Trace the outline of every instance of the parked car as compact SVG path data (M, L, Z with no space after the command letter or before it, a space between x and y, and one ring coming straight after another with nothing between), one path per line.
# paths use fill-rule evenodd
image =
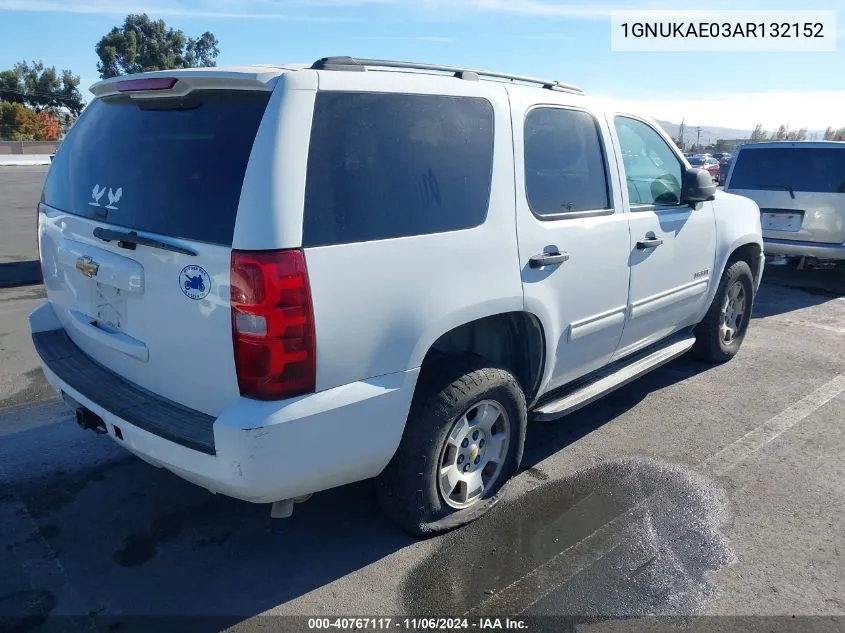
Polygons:
M688 159L690 165L707 171L713 180L718 180L719 163L716 159L706 156L695 156Z
M521 462L527 421L559 418L689 350L708 362L726 362L740 350L763 268L759 210L753 200L721 193L703 172L690 168L666 133L650 118L604 110L575 87L546 80L400 62L325 57L307 68L269 66L161 71L103 80L92 88L95 97L72 129L48 172L37 219L46 300L30 315L31 334L47 378L75 412L80 427L97 429L142 458L217 493L272 506L271 516L289 516L295 501L317 491L374 477L386 513L412 534L432 534L469 522L491 507Z
M845 261L845 142L826 141L822 142L771 142L743 145L734 159L728 177L725 190L751 198L759 205L766 253L772 255L838 260Z
M727 177L731 165L732 158L728 157L724 162L720 161L718 176L718 184L724 187Z

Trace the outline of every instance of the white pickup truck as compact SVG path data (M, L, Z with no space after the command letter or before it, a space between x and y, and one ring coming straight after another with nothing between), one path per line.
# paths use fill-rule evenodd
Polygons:
M711 362L729 361L743 342L763 268L760 210L752 200L718 192L708 172L692 169L666 134L650 119L595 103L573 85L500 73L382 60L324 58L309 66L294 65L161 71L105 80L91 87L95 98L71 130L51 165L38 210L38 238L47 299L30 316L32 336L48 379L76 412L78 424L106 434L143 459L217 493L272 506L274 516L289 516L294 502L316 491L374 477L386 512L411 534L432 534L470 521L489 508L520 465L527 421L559 418L689 350Z

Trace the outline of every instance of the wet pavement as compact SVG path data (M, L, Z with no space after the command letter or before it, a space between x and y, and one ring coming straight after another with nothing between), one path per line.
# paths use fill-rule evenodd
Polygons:
M710 575L733 561L734 555L720 529L728 517L727 500L719 487L688 470L655 460L627 459L607 462L558 480L545 482L506 507L500 507L472 525L443 538L436 552L423 561L411 574L403 590L406 609L413 614L467 614L471 616L541 615L580 616L586 621L626 616L696 614L716 590Z

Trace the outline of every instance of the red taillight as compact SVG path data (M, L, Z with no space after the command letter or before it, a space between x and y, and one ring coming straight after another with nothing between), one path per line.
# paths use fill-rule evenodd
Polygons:
M145 91L152 90L167 90L172 88L178 80L175 78L146 78L142 79L132 79L120 81L116 83L116 91L121 92Z
M296 250L278 251L233 251L231 262L231 306L235 364L240 391L243 396L261 400L275 400L315 391L315 345L313 315L308 276L303 252Z

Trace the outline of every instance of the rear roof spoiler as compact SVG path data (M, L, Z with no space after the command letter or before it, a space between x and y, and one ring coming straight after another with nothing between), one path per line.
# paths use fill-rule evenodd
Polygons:
M193 90L214 89L261 91L272 91L279 76L285 71L278 68L254 68L222 69L210 68L182 70L159 71L120 76L103 80L92 85L89 90L98 98L117 94L130 93L133 98L153 98L185 96ZM131 86L136 82L136 87Z

